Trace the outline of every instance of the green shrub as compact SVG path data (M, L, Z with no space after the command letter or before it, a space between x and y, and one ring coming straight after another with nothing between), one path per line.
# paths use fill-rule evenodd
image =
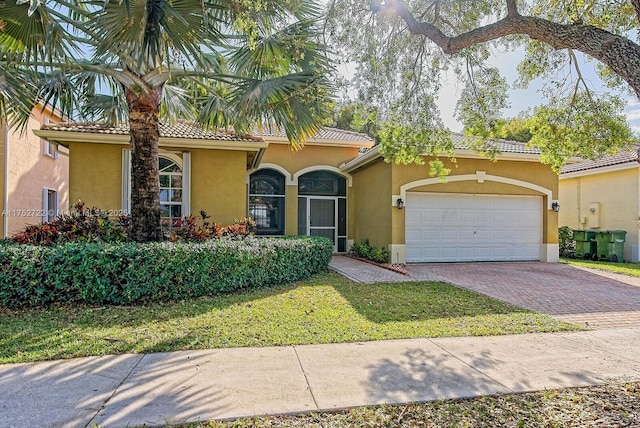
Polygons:
M174 300L292 282L327 269L334 246L328 239L308 237L284 238L262 238L248 237L242 240L223 238L202 243L156 243L142 244L129 242L112 244L98 243L71 243L55 246L13 245L0 245L0 305L8 307L46 305L54 302L126 305L162 300Z
M350 253L356 256L379 263L388 263L390 255L388 250L384 248L380 247L375 247L371 245L368 239L366 239L359 243L354 243L350 249Z
M575 257L575 252L576 245L573 237L573 230L567 226L562 226L558 229L559 247L559 255L562 257Z

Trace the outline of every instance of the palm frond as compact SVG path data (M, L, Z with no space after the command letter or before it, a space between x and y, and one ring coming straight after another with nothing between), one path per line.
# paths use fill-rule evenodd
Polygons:
M320 116L325 113L326 97L323 89L330 86L322 76L312 73L297 73L266 80L247 79L243 81L232 91L230 104L235 113L234 120L234 127L243 132L254 122L261 126L275 125L284 129L288 137L294 146L302 144L318 129Z

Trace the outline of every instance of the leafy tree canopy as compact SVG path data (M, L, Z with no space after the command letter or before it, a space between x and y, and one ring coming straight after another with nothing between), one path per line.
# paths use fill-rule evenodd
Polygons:
M640 0L621 1L597 0L497 0L463 1L437 0L427 2L415 0L344 0L330 2L327 29L328 36L345 61L353 61L358 65L354 80L358 101L375 108L382 126L381 145L388 160L403 162L419 161L421 154L450 153L453 149L435 103L444 83L443 73L454 73L457 81L445 83L456 86L460 93L455 116L464 126L467 133L487 137L525 139L543 150L542 160L558 170L568 157L578 155L591 158L615 152L636 140L623 116L624 100L630 93L640 97L640 46L636 40L640 17ZM521 48L526 53L518 66L520 77L513 85L526 88L536 78L544 81L540 105L534 108L526 125L509 122L510 126L528 129L511 133L502 118L502 110L509 106L508 92L511 86L489 62L499 52L506 61L508 53ZM580 66L579 53L594 62L607 91L596 91L584 77ZM481 151L487 148L472 142Z

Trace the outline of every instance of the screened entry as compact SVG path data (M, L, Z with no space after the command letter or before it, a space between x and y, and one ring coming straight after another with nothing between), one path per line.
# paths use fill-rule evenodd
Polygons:
M249 199L249 216L253 218L256 224L256 234L261 235L283 235L285 230L285 177L275 170L267 169L255 172L250 176Z
M300 176L298 180L298 234L308 236L325 236L334 242L334 251L346 253L347 241L347 183L344 177L329 171L315 171Z

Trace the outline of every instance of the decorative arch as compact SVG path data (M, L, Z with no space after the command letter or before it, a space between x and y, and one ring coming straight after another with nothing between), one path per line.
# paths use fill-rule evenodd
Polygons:
M317 171L329 171L343 177L347 180L347 186L352 188L352 175L345 173L338 168L333 166L327 165L314 165L300 170L293 175L293 184L298 184L299 177L307 173Z
M182 156L172 152L160 151L159 150L158 157L166 158L174 162L182 169L184 169Z
M259 168L253 169L247 172L246 180L247 178L247 184L249 184L251 175L258 171L266 169L271 169L276 171L282 174L285 178L285 185L294 185L298 182L292 178L290 173L283 167L279 165L270 163L261 163Z
M547 196L547 209L552 211L553 191L543 187L532 183L505 177L493 175L488 175L483 171L477 171L476 174L467 174L451 176L447 176L447 182L474 181L481 183L485 181L492 181L516 186L534 190ZM407 183L400 187L400 193L399 197L406 201L406 192L412 188L437 184L441 184L443 182L437 177L433 178L423 179ZM396 197L392 202L395 204Z

